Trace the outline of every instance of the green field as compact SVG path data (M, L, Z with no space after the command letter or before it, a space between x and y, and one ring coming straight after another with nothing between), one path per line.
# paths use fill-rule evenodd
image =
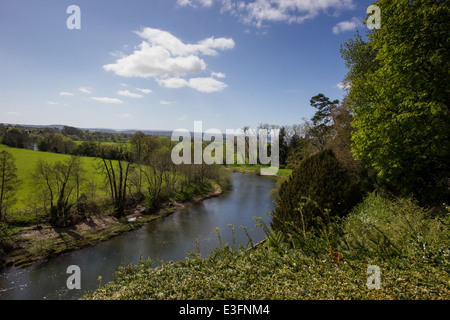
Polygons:
M21 210L30 207L30 201L35 201L35 187L30 179L38 160L41 159L50 162L64 161L70 157L70 155L36 151L26 149L14 148L0 144L0 151L7 151L14 156L17 169L17 175L20 181L20 184L16 194L17 201L12 208L13 211ZM95 168L96 161L95 158L89 157L81 157L86 171L86 175L88 180L98 184L103 181L103 177L99 174Z
M52 163L68 159L71 155L37 151L27 149L15 148L0 144L0 151L6 150L14 156L17 169L17 175L20 181L16 196L16 201L13 206L9 209L8 218L16 220L30 220L35 215L30 215L33 207L42 206L43 202L39 197L36 188L31 178L34 170L39 159ZM82 157L82 159L86 173L86 180L80 191L85 193L89 192L89 185L96 187L95 191L98 196L106 195L101 187L104 183L104 177L96 170L97 160L93 157ZM253 174L259 174L262 165L242 165L234 164L226 166L233 171L243 172ZM277 174L278 177L289 176L292 170L284 169L280 169ZM83 141L76 141L77 145Z
M229 164L231 165L226 165L229 169L233 171L247 173L251 174L260 175L260 172L261 168L265 168L269 166L267 166L258 164L251 165L247 164ZM283 177L288 176L292 173L292 169L283 169L279 168L277 173L276 176L279 177Z

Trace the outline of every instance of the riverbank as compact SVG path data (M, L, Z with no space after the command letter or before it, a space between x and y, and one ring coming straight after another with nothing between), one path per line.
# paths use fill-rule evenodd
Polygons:
M266 166L258 165L237 164L233 164L231 165L225 165L224 168L232 172L244 173L246 174L261 175L260 172L261 168L263 168ZM276 175L272 176L267 176L269 177L280 178L288 176L292 173L292 169L278 169L278 171Z
M448 207L443 212L431 214L427 209L419 207L413 200L384 198L373 192L343 220L333 222L316 233L290 234L286 236L279 232L267 232L265 241L260 243L254 250L247 250L248 246L235 246L233 241L226 243L203 258L198 256L176 262L170 261L155 267L152 260L142 260L136 265L127 265L118 269L113 280L84 295L83 299L96 300L317 300L448 300L450 296L449 230L450 226ZM373 273L373 268L379 269L379 273Z
M12 236L12 241L15 247L7 254L4 265L0 267L7 266L23 267L28 266L36 262L48 259L73 251L88 247L129 231L135 230L150 222L167 216L182 208L188 204L197 202L214 197L219 196L223 190L217 183L212 190L205 194L195 196L188 200L182 202L176 201L172 201L166 204L157 212L146 214L144 206L140 205L128 210L124 218L118 219L110 213L106 213L92 216L85 220L75 225L64 228L56 228L47 223L43 223L33 226L24 228L19 232Z

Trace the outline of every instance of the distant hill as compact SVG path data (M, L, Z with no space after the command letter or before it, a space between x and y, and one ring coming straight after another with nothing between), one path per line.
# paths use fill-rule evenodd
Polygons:
M144 130L130 129L122 130L107 128L76 128L84 131L86 130L91 131L111 133L118 133L133 134L138 131L140 131L146 134L158 136L171 136L173 131L165 130ZM64 129L65 125L58 124L42 125L15 124L7 123L2 123L3 125L18 126L26 128L51 128L60 130Z

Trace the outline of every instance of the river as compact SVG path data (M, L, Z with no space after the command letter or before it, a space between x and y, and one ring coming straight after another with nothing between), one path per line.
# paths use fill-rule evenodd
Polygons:
M38 262L28 267L20 269L12 267L0 271L0 299L4 300L77 299L83 296L86 290L94 291L98 286L98 277L102 276L102 284L112 280L116 269L126 262L136 264L140 258L158 258L164 261L177 261L186 259L189 251L196 253L196 237L198 237L201 256L206 256L220 244L215 228L219 228L222 242L232 244L232 230L229 225L235 226L236 238L236 246L248 244L248 238L240 227L245 226L254 244L264 238L264 231L257 226L253 217L260 217L268 226L271 217L265 214L271 212L275 206L268 192L276 186L273 178L231 172L232 186L220 196L189 205L164 218L153 221L138 229L118 236L94 246L59 256L43 262ZM66 283L71 274L67 274L67 268L72 265L80 267L81 281L81 289L68 289Z

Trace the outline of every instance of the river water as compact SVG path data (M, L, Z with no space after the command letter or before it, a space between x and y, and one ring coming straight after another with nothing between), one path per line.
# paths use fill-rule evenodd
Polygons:
M99 286L98 277L102 276L102 284L112 280L115 270L126 263L136 264L140 258L157 258L164 261L180 261L189 256L188 251L197 253L196 237L198 237L201 256L206 256L215 248L219 247L219 242L215 227L219 228L222 242L232 244L232 230L229 225L234 225L236 234L236 246L248 244L248 238L239 226L245 226L254 243L264 239L264 233L253 217L260 217L269 226L271 217L265 214L274 210L273 199L268 192L276 186L274 178L235 173L231 173L232 186L218 197L208 199L194 204L190 204L167 217L151 222L137 230L123 234L96 245L57 257L44 262L39 262L23 269L9 268L0 271L0 300L77 299L82 297L86 290L93 291ZM80 267L81 281L81 289L68 289L66 283L71 274L66 271L71 264Z

